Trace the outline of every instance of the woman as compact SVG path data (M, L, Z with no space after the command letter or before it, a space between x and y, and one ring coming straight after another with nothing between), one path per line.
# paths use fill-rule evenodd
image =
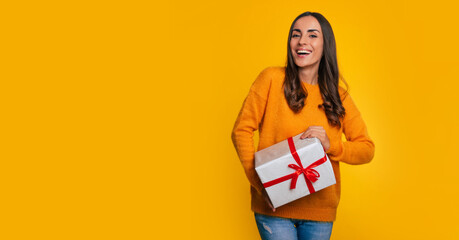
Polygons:
M253 83L240 111L232 132L232 140L251 185L252 209L262 239L311 239L318 240L330 238L340 196L340 175L339 166L340 162L351 164L362 164L370 162L374 155L374 143L370 138L360 113L349 94L339 84L339 73L337 63L335 38L330 24L320 13L306 12L297 17L291 25L288 38L287 67L271 67L264 69ZM320 140L331 161L337 183L322 190L274 209L254 169L254 152L253 133L259 129L259 140L258 151L288 138L303 133L300 139L316 137ZM343 132L348 141L344 142L341 139Z

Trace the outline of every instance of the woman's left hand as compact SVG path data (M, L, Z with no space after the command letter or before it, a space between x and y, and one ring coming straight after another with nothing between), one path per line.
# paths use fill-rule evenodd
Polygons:
M300 139L316 137L317 138L321 141L322 146L323 146L325 151L329 151L328 150L330 147L330 142L325 130L322 126L311 126L301 135Z

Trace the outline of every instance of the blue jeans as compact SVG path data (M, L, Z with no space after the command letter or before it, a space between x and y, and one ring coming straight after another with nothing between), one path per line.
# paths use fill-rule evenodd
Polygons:
M257 226L262 240L329 240L332 232L333 222L325 222L306 220L295 219L287 218L283 218L254 213Z

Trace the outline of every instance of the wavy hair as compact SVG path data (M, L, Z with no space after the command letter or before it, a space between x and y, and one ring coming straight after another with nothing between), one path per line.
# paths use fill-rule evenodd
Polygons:
M284 88L284 94L290 109L296 113L300 112L304 106L304 103L308 95L307 90L302 87L299 77L299 73L298 66L295 64L290 45L293 28L297 20L306 16L313 16L319 23L322 29L323 35L323 54L319 64L318 75L318 81L320 92L324 103L318 105L319 108L324 110L329 123L332 126L341 127L341 120L345 114L345 109L342 105L341 99L339 95L339 82L340 76L337 63L336 44L334 34L331 25L325 17L319 13L307 11L297 16L291 25L288 37L287 60L285 71ZM347 90L349 88L347 82L341 77L342 80L345 84Z

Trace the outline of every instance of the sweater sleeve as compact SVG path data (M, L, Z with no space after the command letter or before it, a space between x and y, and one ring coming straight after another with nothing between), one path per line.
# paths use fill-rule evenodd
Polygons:
M255 150L253 138L254 131L258 130L263 118L270 87L271 84L270 69L269 67L261 72L253 83L238 115L232 131L232 141L236 150L250 184L261 194L263 186L255 170L254 163L254 156Z
M350 95L346 94L343 103L346 113L342 121L342 127L347 141L343 142L340 137L336 138L330 143L330 147L326 153L330 155L330 159L354 165L369 163L373 159L375 148L374 142L370 138L366 126L360 113Z

